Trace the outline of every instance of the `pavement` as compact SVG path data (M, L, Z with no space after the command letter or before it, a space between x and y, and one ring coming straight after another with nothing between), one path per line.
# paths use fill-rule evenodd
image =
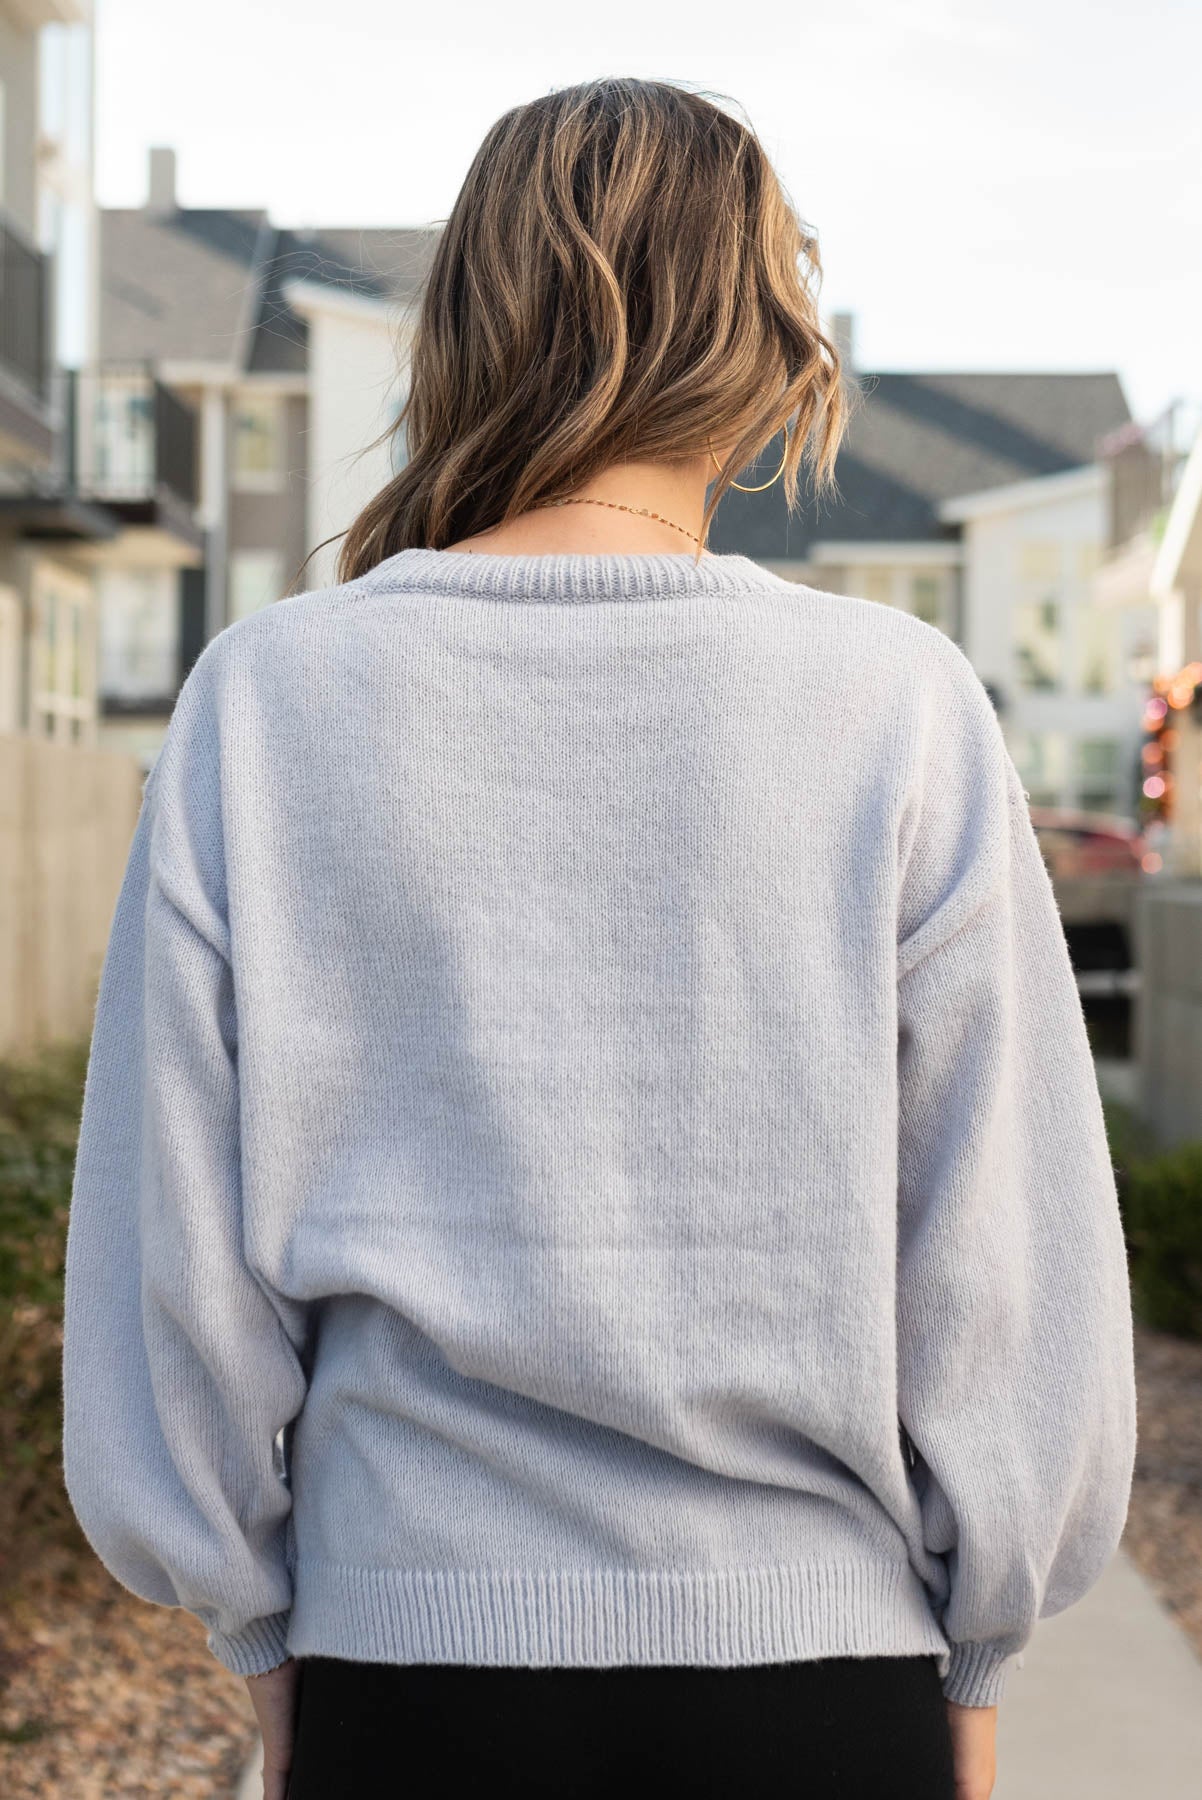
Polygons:
M998 1776L991 1800L1202 1800L1202 1659L1124 1551L1120 1550L1090 1592L1067 1612L1040 1621L1025 1651L1023 1668L1011 1669L998 1711ZM260 1746L242 1774L236 1800L262 1800Z
M1087 1595L1068 1611L1040 1621L1024 1653L1024 1667L1011 1671L998 1710L998 1777L991 1800L1199 1800L1202 1795L1202 1658L1122 1549Z

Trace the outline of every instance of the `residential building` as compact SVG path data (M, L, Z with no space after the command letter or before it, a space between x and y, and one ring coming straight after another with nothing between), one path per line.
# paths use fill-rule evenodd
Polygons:
M1133 1034L1140 1112L1165 1146L1202 1139L1202 433L1200 429L1182 468L1171 453L1163 459L1162 505L1145 506L1141 527L1119 543L1099 578L1103 598L1113 603L1150 599L1159 610L1160 632L1147 703L1145 794L1159 820L1149 881L1142 882L1136 923L1141 980L1136 1002Z
M1161 626L1158 673L1170 738L1167 771L1171 784L1168 873L1196 881L1202 876L1202 433L1200 429L1163 515L1147 580L1148 595L1159 611ZM1152 781L1161 770L1148 772Z
M141 358L200 418L200 507L209 543L205 570L184 573L178 610L164 587L127 581L106 591L103 671L107 732L137 727L144 755L165 727L177 680L202 642L230 621L295 590L333 580L337 536L392 473L398 448L384 435L403 401L408 341L438 232L434 228L296 231L275 227L263 211L199 210L178 205L173 152L152 150L147 204L102 213L100 343L104 359ZM1112 471L1102 447L1131 417L1114 373L876 374L857 369L849 315L835 317L857 403L837 468L840 498L789 516L781 488L725 497L710 539L714 549L740 550L790 578L912 610L959 641L990 688L1033 802L1131 815L1138 793L1143 664L1155 615L1146 607L1124 616L1094 606L1092 581L1112 540Z
M205 564L169 579L162 565L135 581L126 569L106 587L103 600L102 677L106 739L125 742L148 760L164 732L180 679L205 641L226 625L279 598L332 581L337 545L317 546L344 528L393 471L392 441L374 443L394 420L402 399L408 333L437 233L432 229L293 230L276 227L262 210L199 209L178 204L173 151L151 149L147 201L141 208L103 210L100 222L101 288L99 335L103 361L138 363L193 410L198 421L199 517L207 536Z
M91 583L74 552L75 545L105 535L109 522L81 507L71 516L72 536L57 536L41 497L52 477L61 439L61 417L54 381L54 361L60 338L75 335L77 347L86 349L88 316L71 310L72 288L87 290L90 231L90 5L69 0L3 0L0 4L0 732L30 731L66 741L87 742L95 737L95 609Z
M139 761L101 747L99 625L103 571L128 564L201 557L202 547L185 492L173 497L166 478L174 467L185 476L193 437L189 413L142 370L112 372L97 366L96 236L92 178L93 41L88 0L0 0L0 795L0 1055L19 1056L41 1044L86 1035L94 1011L96 984L142 794Z
M1131 417L1118 377L1112 373L903 373L862 371L855 362L852 319L836 314L831 326L845 354L854 410L836 468L839 496L789 515L780 486L758 494L729 493L718 511L710 541L716 550L742 550L790 579L910 610L957 640L990 690L1033 803L1129 815L1136 803L1142 693L1136 660L1153 615L1120 619L1095 608L1090 583L1111 540L1111 479L1101 445Z
M0 0L0 729L83 746L102 742L103 611L109 589L172 583L178 568L203 562L203 535L194 516L195 424L191 412L141 364L115 368L98 362L97 225L93 191L93 41L90 0Z

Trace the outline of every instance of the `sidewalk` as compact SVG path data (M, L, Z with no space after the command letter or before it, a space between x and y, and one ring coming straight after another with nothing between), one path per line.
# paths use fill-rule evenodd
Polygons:
M1068 1612L1041 1621L1025 1653L1024 1667L1011 1671L999 1715L999 1774L992 1800L1172 1800L1199 1800L1202 1759L1202 1660L1122 1550L1090 1593ZM258 1755L245 1770L236 1800L261 1800Z
M1023 1668L1011 1671L999 1710L998 1777L992 1800L1131 1800L1138 1795L1161 1800L1199 1800L1202 1765L1202 1660L1125 1553L1120 1550L1094 1588L1073 1609L1040 1622L1026 1650Z

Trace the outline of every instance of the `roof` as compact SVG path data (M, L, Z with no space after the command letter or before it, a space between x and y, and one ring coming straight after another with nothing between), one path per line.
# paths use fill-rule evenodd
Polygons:
M301 280L329 285L360 296L377 298L390 307L402 308L420 294L438 239L437 228L337 228L311 232L277 231L264 266L253 340L246 366L253 371L304 369L307 355L307 326L284 297L284 283Z
M140 209L101 209L99 350L103 361L196 360L224 363L239 360L257 255L263 234L269 230L265 212L189 209L159 216Z
M887 373L857 373L861 389L835 468L840 497L817 504L810 496L789 516L780 484L759 494L727 493L719 506L709 540L715 551L736 551L764 560L803 559L816 541L893 542L956 538L959 528L939 520L938 504L954 497L1082 466L1096 460L1098 439L1132 417L1115 373ZM760 479L766 479L775 465L766 459Z
M182 208L160 215L144 209L102 209L100 216L100 355L104 361L202 361L254 371L304 370L307 354L307 326L283 298L282 284L290 278L324 282L401 306L421 289L438 237L437 227L292 230L271 226L265 212Z
M1116 373L856 373L861 395L835 467L841 497L817 504L810 498L790 517L781 485L757 494L727 493L722 502L709 540L715 549L737 551L762 560L804 558L815 540L877 542L955 539L959 528L937 516L940 501L1092 463L1100 439L1132 418ZM421 292L440 234L439 227L286 229L272 226L264 211L187 209L160 214L144 209L104 209L101 213L100 353L104 360L209 362L254 372L301 372L307 365L308 326L284 296L291 280L327 283L403 310Z

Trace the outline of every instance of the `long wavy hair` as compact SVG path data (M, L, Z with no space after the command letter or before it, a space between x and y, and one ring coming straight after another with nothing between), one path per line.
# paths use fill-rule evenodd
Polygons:
M503 113L482 141L434 250L412 344L408 397L380 443L402 432L408 458L347 529L337 562L337 581L353 580L405 547L443 548L572 492L614 462L636 459L674 464L710 455L709 442L732 446L711 487L700 538L729 484L785 426L790 426L783 481L788 507L795 508L803 462L819 493L835 491L833 465L849 412L839 353L821 327L816 300L822 272L815 233L800 220L754 131L704 96L663 81L608 77L557 90Z

